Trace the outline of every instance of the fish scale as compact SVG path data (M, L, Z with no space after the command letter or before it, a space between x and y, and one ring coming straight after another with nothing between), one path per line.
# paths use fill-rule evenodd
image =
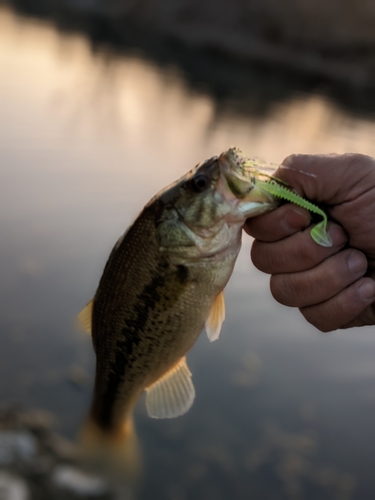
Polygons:
M97 360L93 401L84 436L90 450L95 450L101 456L108 456L115 441L122 451L117 453L117 462L128 462L130 445L135 443L132 414L135 405L141 393L146 389L146 407L151 417L169 418L181 415L191 407L196 392L184 357L193 346L205 325L208 337L212 341L218 338L225 315L223 291L231 275L241 244L242 227L247 217L259 214L277 207L273 197L258 190L251 181L242 175L241 163L231 161L231 153L227 152L198 165L179 180L156 195L146 206L129 229L112 250L93 300L81 314L92 333Z
M134 395L152 383L166 371L164 365L170 368L191 348L203 327L208 311L203 311L200 315L191 313L192 309L196 311L199 305L196 288L185 294L189 281L198 282L198 277L193 278L193 269L186 266L169 263L166 252L160 252L156 237L155 220L156 209L151 204L139 217L119 247L110 258L102 277L94 300L92 333L96 348L97 356L105 358L108 351L113 349L116 354L114 362L101 364L101 370L97 370L96 381L99 390L95 392L94 408L106 408L105 413L109 412L108 407L114 408L117 394L121 393L122 397L129 395L129 404L133 403ZM182 330L182 324L187 317L193 317L186 333ZM118 424L122 424L124 407L122 408ZM204 287L207 281L200 270L202 281ZM147 234L147 242L141 240L140 235ZM182 302L178 302L182 294ZM126 260L125 266L120 265Z

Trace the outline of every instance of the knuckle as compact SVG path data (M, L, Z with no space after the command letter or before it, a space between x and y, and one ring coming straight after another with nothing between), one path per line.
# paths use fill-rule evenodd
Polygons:
M305 307L299 309L301 313L307 321L311 324L321 332L323 333L327 333L336 329L329 323L331 322L326 320L325 316L321 314L318 307Z
M251 253L251 258L254 265L257 269L265 273L270 274L275 272L275 270L280 268L279 253L275 247L274 244L261 242L255 240L252 246Z
M244 226L245 231L251 236L255 238L259 236L261 233L262 226L262 222L256 217L252 218L250 218L246 220L246 222Z
M280 275L272 275L270 279L270 290L272 295L275 300L285 306L284 302L283 297L283 290L282 286L280 286L281 282Z
M265 262L265 255L266 257L268 253L263 251L264 244L261 243L256 240L255 240L252 245L250 254L253 265L258 269L263 272L267 272Z
M292 284L292 280L286 275L280 274L276 274L271 276L270 283L270 287L271 293L275 300L281 304L287 306L295 306L294 302L295 292Z
M295 153L288 156L283 160L282 165L288 167L292 167L297 164L302 160L309 156L309 155Z
M291 166L295 161L298 155L296 154L292 154L288 156L283 160L282 165L287 166Z

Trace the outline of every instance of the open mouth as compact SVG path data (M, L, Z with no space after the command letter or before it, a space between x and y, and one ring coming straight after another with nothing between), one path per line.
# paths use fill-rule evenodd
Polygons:
M263 190L259 189L254 181L254 177L247 172L245 168L246 158L239 155L237 150L230 149L220 155L218 161L222 174L222 184L217 187L228 202L232 204L243 202L248 202L260 204L275 205L276 203L274 197Z

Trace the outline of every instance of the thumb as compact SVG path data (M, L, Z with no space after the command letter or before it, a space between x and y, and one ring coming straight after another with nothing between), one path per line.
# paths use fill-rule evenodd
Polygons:
M375 270L375 160L371 157L359 154L346 154L344 155L293 155L286 158L274 175L287 183L301 195L318 203L325 204L330 217L341 225L349 235L349 245L364 252L369 260L369 267Z
M375 186L375 161L372 157L360 154L350 154L338 155L334 154L324 155L311 155L295 154L287 157L276 171L274 176L286 182L301 195L316 202L331 205L336 205L356 199Z

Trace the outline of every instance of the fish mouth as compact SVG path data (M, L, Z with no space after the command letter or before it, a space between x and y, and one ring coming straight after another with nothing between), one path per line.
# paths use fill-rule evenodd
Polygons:
M218 190L229 204L237 208L242 217L254 216L274 208L278 205L278 201L271 195L258 187L257 188L255 175L248 172L245 168L246 158L240 154L238 150L233 148L221 154L217 160L220 170L221 175L217 185Z

